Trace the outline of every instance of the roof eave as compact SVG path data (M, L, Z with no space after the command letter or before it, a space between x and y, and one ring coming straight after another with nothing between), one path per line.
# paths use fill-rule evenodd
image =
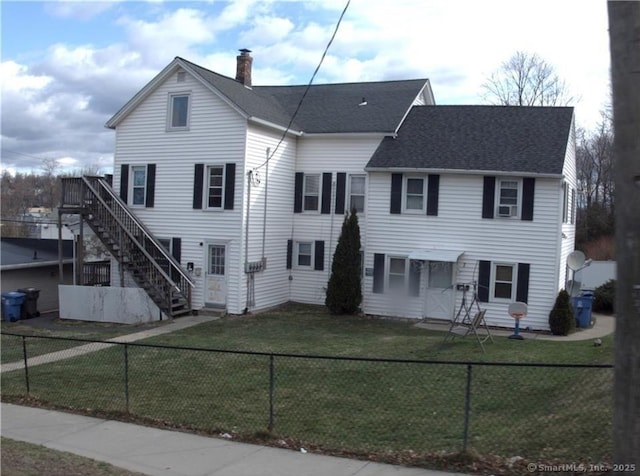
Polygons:
M178 57L171 62L165 68L152 79L139 91L114 115L105 123L105 127L112 129L115 129L120 122L157 88L156 87L180 65Z
M421 168L409 167L372 167L366 166L364 171L371 172L395 172L412 173L425 172L437 174L476 175L489 175L523 177L523 176L556 179L561 179L565 176L561 173L543 173L523 171L479 170L457 169L430 168L426 167Z
M304 132L288 128L254 116L248 116L247 119L248 122L251 122L283 132L296 136L303 136Z
M48 266L55 266L59 265L59 260L53 261L42 261L36 262L24 263L5 265L0 265L0 271L4 271L24 269L37 268ZM62 260L63 264L73 264L73 258L67 258Z
M304 132L301 134L305 137L315 138L319 137L334 138L346 137L353 138L354 136L360 138L382 138L389 137L394 138L396 137L396 133L392 131L388 132L375 132L334 132L326 133L318 132L310 133Z

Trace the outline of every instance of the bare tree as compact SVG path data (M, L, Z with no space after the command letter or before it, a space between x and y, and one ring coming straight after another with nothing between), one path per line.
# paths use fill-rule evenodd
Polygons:
M518 51L510 58L502 63L499 69L493 73L482 86L485 99L497 105L536 106L565 106L573 101L573 97L569 94L567 85L558 75L553 66L536 54Z
M611 51L611 71L613 95L615 181L616 187L616 233L617 265L615 355L615 369L613 435L614 463L621 465L615 469L621 474L640 474L640 373L640 272L640 180L640 133L640 91L638 87L640 80L640 1L609 1L608 6L610 47Z

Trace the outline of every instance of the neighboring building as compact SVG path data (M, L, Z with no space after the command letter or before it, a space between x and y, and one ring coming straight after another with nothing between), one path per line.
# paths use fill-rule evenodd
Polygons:
M112 285L141 285L167 315L172 315L172 304L181 311L219 306L233 315L290 301L323 304L332 258L346 210L355 207L359 213L363 251L363 309L367 314L420 318L452 319L460 305L463 285L475 287L490 324L513 325L506 308L514 299L529 302L529 314L522 327L548 328L547 317L559 289L564 287L567 255L573 250L576 181L572 108L472 106L436 106L427 79L311 85L293 121L307 86L252 86L250 52L241 49L235 81L177 57L106 124L117 132L113 184L117 197L103 181L68 182L64 213L76 210L100 233L124 267L112 266ZM146 270L173 280L175 285L162 284L159 277L146 279ZM90 187L92 198L85 198L73 188ZM119 232L116 218L126 223L127 232Z
M61 282L59 272L58 241L27 238L1 238L0 243L1 247L0 254L1 262L0 266L1 284L2 292L15 291L19 289L32 287L40 290L38 301L38 309L41 313L59 309L58 292L58 286ZM63 241L63 263L64 283L73 284L73 241Z

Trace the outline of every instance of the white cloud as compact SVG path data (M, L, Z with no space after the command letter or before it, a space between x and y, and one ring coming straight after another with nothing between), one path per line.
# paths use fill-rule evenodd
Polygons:
M39 63L11 58L0 65L2 85L2 144L5 149L22 151L37 157L76 160L77 167L82 163L108 165L112 159L114 134L102 125L174 57L179 55L229 77L235 76L237 48L253 49L253 84L306 84L318 63L344 5L344 0L330 0L319 2L285 2L257 0L241 0L226 2L202 2L185 5L179 2L159 2L141 10L138 4L122 2L116 12L123 12L114 25L104 24L113 37L111 44L96 46L88 36L73 43L53 43ZM315 82L373 81L391 79L430 78L438 104L481 103L480 87L485 78L517 49L535 52L554 65L581 99L577 108L578 124L599 119L597 111L607 99L609 59L605 2L538 0L534 3L497 0L451 2L447 0L353 0ZM47 11L56 18L74 19L86 22L113 6L113 2L51 3L46 4ZM7 157L3 154L3 168L37 164L37 159Z
M69 18L83 20L88 20L111 8L111 7L118 2L112 1L88 1L77 0L73 1L52 1L44 4L45 11L54 16L65 18Z

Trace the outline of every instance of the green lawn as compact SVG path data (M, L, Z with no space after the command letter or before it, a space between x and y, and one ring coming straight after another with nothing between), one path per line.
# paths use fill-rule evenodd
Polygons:
M273 359L274 436L288 438L334 450L393 452L411 450L418 452L461 451L463 438L467 365L426 364L301 358L277 356ZM138 416L189 426L211 432L228 432L247 437L265 432L269 424L270 356L129 346L126 355L129 371L125 373L125 348L116 347L57 363L30 368L31 397L76 408L127 411ZM150 339L144 343L234 350L408 359L487 362L612 363L612 337L605 338L600 348L588 342L513 341L503 337L487 344L485 355L471 336L442 347L443 334L416 328L410 323L386 320L330 316L320 307L293 305L251 317L222 319ZM556 459L564 461L611 458L612 369L588 368L473 366L471 372L468 447L480 453L493 453L508 457L517 455L536 460ZM2 375L3 395L24 395L24 374L19 371Z

